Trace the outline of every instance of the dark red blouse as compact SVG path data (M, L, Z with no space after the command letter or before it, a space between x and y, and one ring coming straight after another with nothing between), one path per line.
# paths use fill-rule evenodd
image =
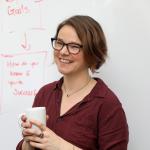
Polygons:
M127 150L128 138L128 127L124 111L121 104L118 99L115 95L106 85L101 79L95 78L97 81L97 83L91 92L81 101L71 108L68 112L61 116L60 115L60 108L62 93L61 87L63 80L63 78L58 81L49 84L42 87L36 96L34 102L33 107L40 106L45 106L49 118L46 125L58 135L67 141L85 150ZM22 141L17 145L17 150L21 150Z

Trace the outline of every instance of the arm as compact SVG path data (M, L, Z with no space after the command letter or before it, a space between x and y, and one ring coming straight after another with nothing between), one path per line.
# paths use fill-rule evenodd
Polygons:
M126 119L125 114L121 106L121 104L107 103L109 104L104 104L104 105L101 110L101 113L99 119L99 144L101 148L101 150L127 150L128 138L128 127Z
M34 148L29 145L29 143L23 140L19 142L16 148L16 150L36 150Z

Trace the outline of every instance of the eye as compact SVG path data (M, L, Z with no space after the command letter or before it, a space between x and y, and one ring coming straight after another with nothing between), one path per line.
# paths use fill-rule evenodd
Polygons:
M62 47L63 46L63 42L59 40L56 40L55 42L55 46L58 47Z
M81 47L78 45L74 44L70 44L68 45L70 49L75 50L77 50Z
M57 40L56 39L55 44L57 44L60 45L58 44L63 45L63 42L59 40Z

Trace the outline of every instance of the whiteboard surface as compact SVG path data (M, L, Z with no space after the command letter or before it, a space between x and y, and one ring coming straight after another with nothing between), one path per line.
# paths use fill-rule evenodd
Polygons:
M76 0L72 1L68 0L57 0L53 1L45 0L1 0L0 4L0 83L0 145L1 149L11 150L14 149L21 138L21 132L18 123L18 115L26 109L31 106L35 95L41 86L58 79L61 75L57 71L56 67L53 63L53 52L50 43L50 38L54 36L58 23L67 17L78 14L89 15L99 21L106 35L109 52L109 57L105 65L99 70L99 74L94 75L103 79L108 85L118 96L123 106L126 113L129 126L130 138L128 149L131 150L147 150L150 146L150 119L149 99L150 75L150 43L150 16L150 2L146 0Z

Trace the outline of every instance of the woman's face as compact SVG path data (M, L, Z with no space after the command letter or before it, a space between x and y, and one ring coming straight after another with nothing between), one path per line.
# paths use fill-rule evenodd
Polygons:
M65 75L79 74L84 71L88 69L87 65L84 59L84 54L81 47L79 54L74 55L69 53L67 48L65 45L62 50L58 51L54 50L54 59L58 69L60 73L64 74ZM72 26L66 25L64 25L60 30L58 34L57 39L59 39L65 43L76 43L82 45L82 44L75 30Z

